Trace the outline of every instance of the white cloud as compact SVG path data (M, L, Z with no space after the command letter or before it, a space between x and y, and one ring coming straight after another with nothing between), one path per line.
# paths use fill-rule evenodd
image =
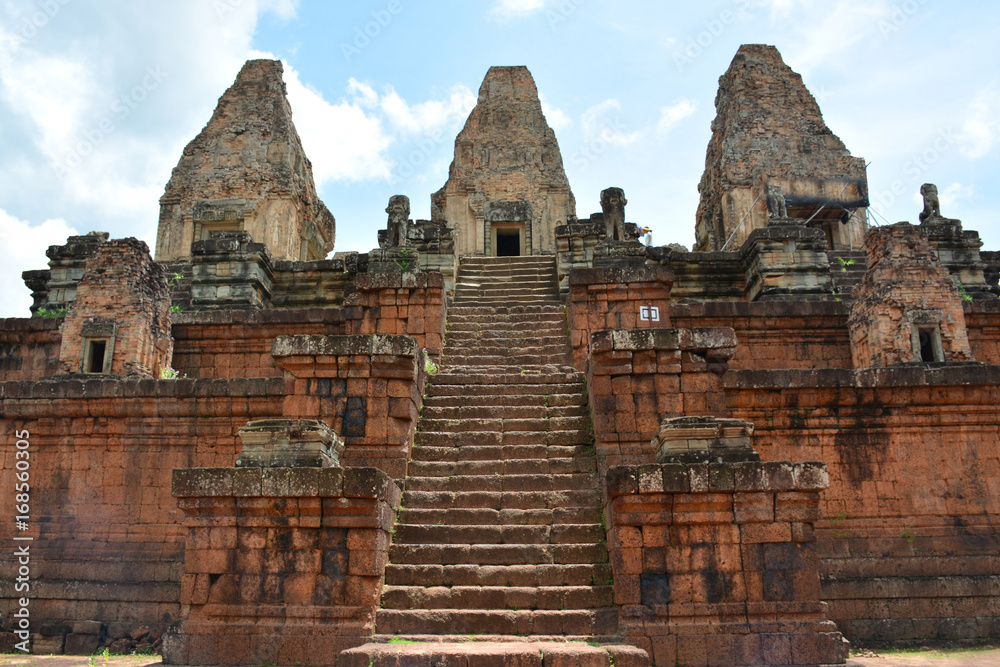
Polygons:
M641 137L641 132L637 131L629 133L625 124L621 117L621 105L618 100L612 98L591 107L584 112L581 117L581 124L586 142L592 142L602 140L612 145L627 146L637 141Z
M943 207L947 208L964 199L968 199L972 197L974 193L974 186L971 185L967 186L956 182L948 186L940 192L939 197L941 203Z
M391 166L385 152L392 143L392 137L386 132L380 119L366 112L367 91L353 79L349 82L348 88L362 92L361 101L345 101L333 104L324 99L321 93L301 82L298 72L289 63L284 63L284 76L295 125L303 142L304 150L313 163L314 177L318 185L330 181L352 181L389 178Z
M686 118L692 115L696 112L698 106L698 102L682 97L670 105L666 106L661 109L661 116L656 128L660 134L667 134L676 127Z
M543 10L545 6L545 0L497 0L490 12L491 17L503 21L524 17Z
M560 109L549 104L544 95L540 94L540 100L543 112L550 127L557 131L564 129L572 125L572 121L570 117Z
M991 87L979 91L969 106L969 112L961 132L958 137L962 153L971 160L981 158L989 154L995 144L1000 138L1000 91Z
M476 105L477 97L470 89L463 85L452 87L445 101L433 100L412 105L406 102L392 87L388 87L380 101L380 105L388 120L395 127L410 133L419 134L429 134L437 132L455 122L464 120Z
M760 5L770 10L772 24L795 25L796 29L789 34L789 46L781 48L786 60L795 71L805 76L814 68L827 65L856 50L859 42L872 39L879 34L879 26L892 18L893 6L888 0L840 0L836 3L820 2L816 0L759 0Z
M0 317L30 317L29 308L32 302L30 294L21 277L22 271L43 269L47 268L47 259L44 253L48 246L65 243L67 237L79 233L63 220L59 219L48 220L38 225L33 226L29 223L12 216L0 208L0 266L4 267L0 275Z

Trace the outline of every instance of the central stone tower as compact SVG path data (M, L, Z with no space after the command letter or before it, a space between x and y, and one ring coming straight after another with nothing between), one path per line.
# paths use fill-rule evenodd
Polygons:
M555 134L545 119L534 80L525 66L491 67L480 89L478 101L455 143L455 156L450 168L448 182L431 198L432 218L446 221L457 233L456 252L460 255L509 256L551 254L555 253L555 228L575 218L575 200L567 179Z
M785 64L776 48L768 45L742 45L722 78L716 100L717 115L713 123L704 172L699 188L701 199L697 214L695 251L738 250L753 230L765 227L772 215L794 219L824 232L828 250L861 249L867 224L868 188L865 160L852 156L840 139L825 124L819 106L804 84L801 77ZM781 188L787 210L769 211L768 188Z

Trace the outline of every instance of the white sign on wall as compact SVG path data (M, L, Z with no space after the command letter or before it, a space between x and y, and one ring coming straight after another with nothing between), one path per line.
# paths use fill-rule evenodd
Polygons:
M660 322L659 307L644 306L640 308L640 320L645 321Z

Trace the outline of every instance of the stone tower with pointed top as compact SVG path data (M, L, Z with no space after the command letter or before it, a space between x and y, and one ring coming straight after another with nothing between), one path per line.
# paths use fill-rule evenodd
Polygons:
M536 255L555 253L555 228L575 218L575 201L567 179L555 134L545 119L534 80L526 67L491 67L480 89L478 103L455 142L455 154L445 186L432 196L432 217L445 220L458 233L457 250L460 256Z
M156 261L169 261L190 258L192 242L209 239L214 231L248 231L254 241L265 244L275 259L299 261L323 259L334 248L335 219L318 197L310 163L295 128L282 77L283 67L279 61L255 60L246 62L235 82L220 99L213 116L201 133L186 147L162 197L156 248Z
M742 45L722 78L716 100L717 116L713 122L704 175L699 186L701 199L697 214L696 251L737 250L752 230L764 227L769 217L767 187L782 187L789 217L810 221L808 225L823 230L831 249L862 249L867 222L868 190L865 160L852 156L843 143L825 124L819 106L798 75L786 65L776 47L765 45Z

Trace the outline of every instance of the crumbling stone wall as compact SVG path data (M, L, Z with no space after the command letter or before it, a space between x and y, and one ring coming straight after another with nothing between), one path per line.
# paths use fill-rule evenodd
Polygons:
M524 224L524 254L555 253L555 228L575 218L575 201L563 168L562 159L554 132L545 120L534 81L526 67L490 67L479 92L479 100L455 142L455 156L450 168L448 182L431 198L432 218L445 220L457 232L456 251L459 256L478 254L494 255L490 230L493 223L511 222Z
M311 167L293 123L280 61L252 60L245 64L232 87L222 96L211 119L199 135L187 145L159 203L161 207L156 248L156 260L169 261L190 257L192 242L209 239L211 231L247 231L255 242L264 244L276 260L323 260L334 246L335 219L317 195Z
M154 376L160 367L170 367L172 351L170 301L168 285L162 268L151 259L146 243L132 238L107 241L87 260L86 271L76 288L76 296L63 323L60 358L62 373L95 372L85 366L91 354L86 348L89 339L105 339L103 372L118 375Z
M867 225L868 186L864 159L852 157L840 139L827 128L816 100L805 87L800 76L789 68L772 45L742 45L725 74L721 77L705 170L699 188L701 199L697 214L695 249L700 251L737 250L753 230L765 227L769 214L766 192L769 185L783 188L790 216L808 218L822 208L811 224L822 229L835 248L860 248ZM848 210L854 213L846 224L841 222Z
M972 361L961 296L947 269L942 266L921 229L905 223L870 229L865 242L868 253L868 269L861 283L856 287L848 325L850 330L853 360L856 368L885 367L900 363L927 361ZM922 358L921 337L925 338L923 355L931 358Z

